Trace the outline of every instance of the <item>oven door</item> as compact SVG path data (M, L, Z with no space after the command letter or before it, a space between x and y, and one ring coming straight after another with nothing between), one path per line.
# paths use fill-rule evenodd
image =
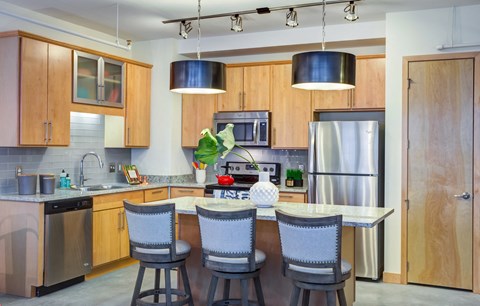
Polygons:
M268 131L268 120L262 119L216 119L215 122L215 133L217 133L225 128L227 124L231 123L234 124L233 134L234 134L236 144L244 146L269 146Z
M231 199L248 200L250 199L249 194L249 190L224 189L224 188L220 189L216 189L206 188L205 190L204 197L209 198Z

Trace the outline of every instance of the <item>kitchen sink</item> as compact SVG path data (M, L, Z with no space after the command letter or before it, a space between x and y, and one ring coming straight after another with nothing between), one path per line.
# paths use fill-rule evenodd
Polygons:
M71 187L71 190L90 191L101 191L106 190L119 189L129 187L129 185L122 185L102 184L98 184L100 185L95 185L80 187Z

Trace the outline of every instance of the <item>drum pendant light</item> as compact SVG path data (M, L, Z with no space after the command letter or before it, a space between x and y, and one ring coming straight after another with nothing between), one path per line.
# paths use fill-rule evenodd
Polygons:
M224 93L226 88L225 73L225 64L220 62L208 61L200 59L200 41L201 35L200 22L201 0L198 0L198 25L197 48L197 60L185 60L172 62L170 69L170 91L183 94L215 94Z
M356 60L354 55L348 53L329 51L325 51L325 13L326 2L323 0L322 37L322 51L308 52L295 54L292 59L292 87L300 89L311 90L340 90L351 89L355 87L355 70Z

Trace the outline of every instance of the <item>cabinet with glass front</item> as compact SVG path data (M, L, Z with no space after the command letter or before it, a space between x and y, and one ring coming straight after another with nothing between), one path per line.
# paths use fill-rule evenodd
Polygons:
M78 103L124 108L125 63L99 56L78 51L74 51L74 71L73 102Z

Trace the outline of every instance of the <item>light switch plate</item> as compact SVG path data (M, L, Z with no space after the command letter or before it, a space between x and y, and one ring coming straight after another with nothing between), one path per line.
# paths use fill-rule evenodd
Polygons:
M115 173L116 167L115 163L113 162L114 163L109 163L109 173Z

